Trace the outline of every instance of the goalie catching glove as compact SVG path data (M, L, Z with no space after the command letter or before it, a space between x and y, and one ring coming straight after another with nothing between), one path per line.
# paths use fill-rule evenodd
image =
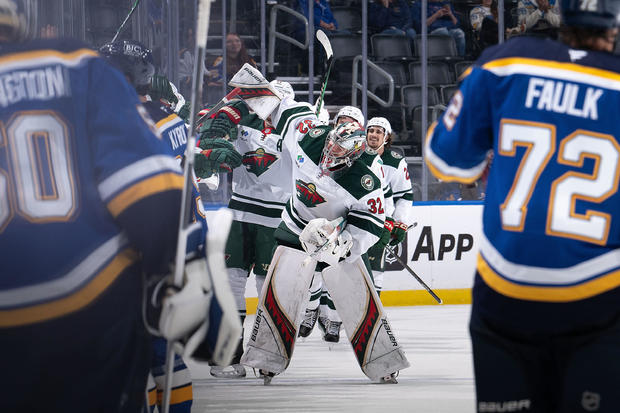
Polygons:
M318 261L326 263L333 266L338 264L342 260L349 256L353 243L351 234L345 230L339 232L338 225L341 219L330 221L324 218L315 218L309 222L299 236L300 242L305 252Z
M195 148L194 167L195 174L199 178L206 178L216 173L223 172L232 172L233 169L240 166L242 161L242 156L235 149L231 143L223 139L206 139L199 142L199 146Z
M237 127L243 119L247 117L249 113L248 106L241 100L235 101L223 107L203 123L198 130L201 142L203 140L219 138L227 138L230 140L235 140L237 136Z

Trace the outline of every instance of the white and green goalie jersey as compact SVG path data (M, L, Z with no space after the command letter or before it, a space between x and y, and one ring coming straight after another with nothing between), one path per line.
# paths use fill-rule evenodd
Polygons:
M281 104L273 118L277 134L283 136L284 144L292 157L292 195L282 215L283 222L291 231L299 235L309 221L316 218L324 218L331 220L342 217L347 220L346 230L350 232L354 241L349 260L353 260L365 253L369 247L376 243L382 231L385 217L385 203L380 179L360 160L356 160L350 168L340 176L335 178L321 174L319 166L324 144L331 127L320 125L316 116L308 107L286 98Z
M251 114L251 120L243 122L248 126L239 126L238 136L234 144L236 149L242 156L242 165L233 171L232 195L229 205L235 220L276 228L280 223L283 209L291 194L291 156L287 153L283 153L283 145L281 137L273 132L273 128L266 126L263 120Z

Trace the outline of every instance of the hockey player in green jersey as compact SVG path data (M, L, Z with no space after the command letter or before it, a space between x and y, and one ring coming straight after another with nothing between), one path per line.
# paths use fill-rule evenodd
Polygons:
M285 97L271 116L277 132L292 158L292 194L282 214L282 222L274 234L278 243L260 296L254 327L241 363L259 369L267 384L274 375L284 372L290 362L301 319L301 310L305 307L309 285L317 263L324 263L323 278L339 310L346 331L363 372L372 380L395 382L395 372L409 365L392 332L369 276L360 258L363 253L378 240L382 231L385 214L377 205L383 202L381 181L365 164L357 160L366 148L366 138L363 130L355 123L345 123L334 129L320 124L312 109ZM206 129L201 135L201 148L210 148L221 135L220 131ZM231 128L235 127L235 117L223 113L221 125L228 121ZM247 110L236 109L241 124L247 116Z
M241 166L232 171L232 196L227 207L233 212L234 218L225 251L229 279L243 325L246 315L245 290L250 271L254 272L257 292L260 294L275 245L274 231L280 223L283 209L291 194L291 158L271 122L262 120L256 114L249 114L237 128L236 139L231 143L242 158ZM243 350L243 332L237 344L237 351L230 367L211 366L211 375L220 378L241 378L246 376L245 368L239 363ZM275 80L270 84L284 96L294 98L293 88L286 82Z
M384 235L380 241L368 250L369 259L372 267L374 285L379 294L383 286L384 256L385 247L388 243L392 246L397 245L405 240L407 228L411 221L410 217L413 198L412 186L406 161L400 154L390 149L392 132L390 122L384 117L374 117L369 120L366 126L368 148L367 151L379 155L382 161L382 167L384 175L384 183L388 186L392 201L386 203L386 222Z

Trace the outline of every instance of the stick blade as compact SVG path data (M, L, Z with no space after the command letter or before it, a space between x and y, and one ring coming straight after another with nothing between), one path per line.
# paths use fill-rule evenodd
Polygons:
M325 50L328 61L333 55L333 51L329 40L327 36L322 30L318 29L316 32L316 37L317 39L321 44Z

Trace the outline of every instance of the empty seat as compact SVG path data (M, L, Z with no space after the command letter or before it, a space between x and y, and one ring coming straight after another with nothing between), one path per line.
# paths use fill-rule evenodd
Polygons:
M375 60L410 60L414 59L411 43L408 37L404 35L386 34L376 34L371 37L371 46L372 54Z
M439 87L440 96L441 100L444 105L448 104L452 96L459 88L460 87L456 84L453 84L449 85L444 85Z
M411 125L412 129L412 133L411 135L413 140L412 143L421 143L423 140L430 125L439 118L445 109L445 106L441 105L429 106L427 109L427 123L423 128L422 117L422 112L423 114L422 106L418 106L413 108L412 115L412 121Z
M422 85L406 85L401 88L401 112L404 125L406 126L411 124L414 108L422 105ZM438 94L437 89L431 86L428 86L428 107L441 103Z
M427 35L428 42L427 45L427 55L429 59L451 61L455 61L464 60L458 55L455 41L451 36L437 35ZM415 48L419 56L421 54L422 46L422 35L417 35L415 41Z
M407 82L407 76L405 67L401 62L387 61L381 62L373 62L391 76L397 89L408 83ZM369 69L368 72L368 89L374 93L380 93L386 89L389 85L389 80L375 70ZM361 80L361 73L360 78Z
M454 78L449 65L445 62L429 61L427 64L427 77L429 85L442 85L454 83ZM409 71L409 84L422 84L422 62L411 62L408 67Z
M458 79L459 81L459 77L475 62L467 60L462 60L464 61L459 61L454 63L454 69L457 81Z
M362 21L361 12L359 8L351 7L332 7L332 13L336 21L337 21L339 30L348 30L353 32L361 30L362 26Z

